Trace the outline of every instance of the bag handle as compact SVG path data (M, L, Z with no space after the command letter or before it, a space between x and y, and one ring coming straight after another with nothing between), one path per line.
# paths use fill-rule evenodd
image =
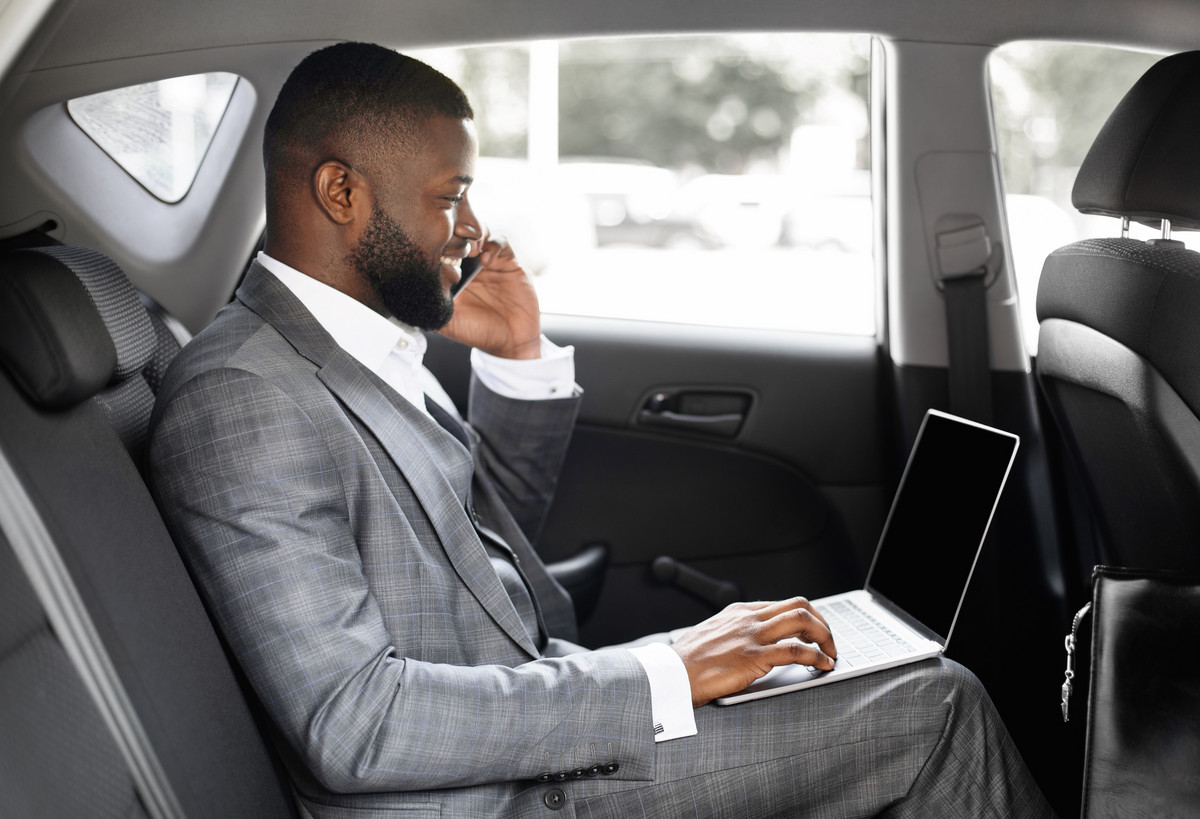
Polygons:
M1069 703L1073 690L1073 681L1075 677L1075 657L1077 633L1083 619L1091 609L1092 603L1088 602L1075 614L1070 632L1066 636L1064 641L1067 657L1066 661L1065 680L1061 689L1061 706L1064 723L1069 722Z

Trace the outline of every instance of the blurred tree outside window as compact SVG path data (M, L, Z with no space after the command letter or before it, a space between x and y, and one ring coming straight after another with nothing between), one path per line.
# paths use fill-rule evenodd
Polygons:
M864 35L765 34L592 39L410 52L458 81L475 107L481 159L470 197L479 216L510 239L526 266L536 272L539 296L545 312L729 326L866 334L876 331L868 94L870 38Z
M1058 248L1087 237L1120 236L1119 219L1079 214L1070 201L1077 171L1105 121L1130 87L1163 55L1105 46L1023 41L999 47L988 62L1001 171L1004 182L1013 262L1021 304L1020 313L1026 346L1031 355L1036 353L1038 325L1035 312L1037 284L1045 257ZM1130 237L1146 239L1159 235L1157 230L1131 224ZM1172 235L1194 249L1200 249L1200 239L1195 233L1181 232Z

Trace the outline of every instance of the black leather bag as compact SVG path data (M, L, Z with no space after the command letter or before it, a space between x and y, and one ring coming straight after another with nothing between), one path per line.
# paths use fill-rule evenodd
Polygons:
M1157 819L1200 816L1200 578L1170 572L1097 566L1093 572L1092 637L1082 813L1085 818L1147 816ZM1067 637L1068 669L1063 691L1063 719L1069 719L1069 697L1073 684L1073 657L1076 632L1088 606L1076 616L1072 634Z

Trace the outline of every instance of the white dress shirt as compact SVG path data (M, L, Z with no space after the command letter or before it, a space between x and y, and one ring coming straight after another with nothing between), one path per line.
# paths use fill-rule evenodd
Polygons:
M384 317L357 300L261 252L256 260L291 291L339 346L383 380L419 411L428 414L424 398L426 394L458 419L462 417L434 375L422 364L428 343L423 333L390 317ZM474 348L471 353L472 370L484 385L498 394L516 400L542 400L572 396L578 391L574 375L573 346L559 347L541 336L541 358L525 360L503 359ZM643 666L649 681L656 742L697 734L691 703L690 684L681 657L665 643L655 643L629 649Z

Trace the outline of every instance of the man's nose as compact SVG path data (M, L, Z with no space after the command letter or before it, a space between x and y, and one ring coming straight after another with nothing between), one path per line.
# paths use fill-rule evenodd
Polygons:
M484 237L484 229L474 213L468 199L464 196L458 207L457 214L457 220L454 231L455 235L468 240L478 240Z

